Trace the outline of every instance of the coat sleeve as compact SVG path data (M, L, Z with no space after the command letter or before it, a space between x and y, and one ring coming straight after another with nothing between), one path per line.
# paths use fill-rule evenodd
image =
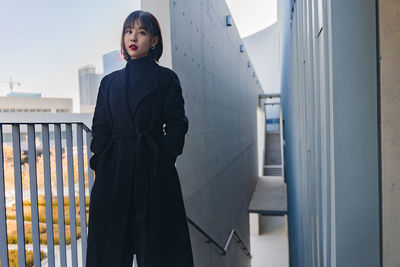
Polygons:
M101 81L98 92L94 114L92 122L92 139L90 147L91 152L93 152L93 155L90 160L90 166L94 171L97 160L99 156L104 150L109 142L111 138L111 128L107 119L106 112L105 107L106 109L105 101L104 88L104 77Z
M179 79L175 72L171 71L171 78L165 94L164 103L165 134L162 139L161 149L163 153L167 160L167 163L169 166L174 165L176 159L178 155L182 154L185 140L185 135L188 130L188 120L185 114L184 105L184 100L182 94L182 90Z

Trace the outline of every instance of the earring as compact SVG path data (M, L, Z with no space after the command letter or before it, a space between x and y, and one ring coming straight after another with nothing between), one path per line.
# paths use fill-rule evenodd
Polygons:
M154 44L153 46L152 44L151 49L154 50L155 48Z

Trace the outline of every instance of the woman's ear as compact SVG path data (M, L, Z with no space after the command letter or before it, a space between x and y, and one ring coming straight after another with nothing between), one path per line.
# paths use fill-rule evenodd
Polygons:
M156 46L158 42L159 38L159 36L154 36L151 41L152 46Z

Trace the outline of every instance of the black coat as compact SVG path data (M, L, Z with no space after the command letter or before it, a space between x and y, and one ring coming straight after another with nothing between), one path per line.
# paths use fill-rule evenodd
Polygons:
M188 129L188 121L185 115L182 91L178 77L172 70L151 62L144 67L134 84L127 86L127 73L126 68L114 72L104 77L100 85L93 119L92 130L93 139L90 148L94 154L90 160L90 166L95 172L95 180L90 197L88 242L86 267L119 266L118 262L121 257L123 242L128 225L128 211L133 198L136 208L136 219L139 229L138 238L140 249L136 251L141 259L144 267L193 267L193 259L187 221L178 173L175 167L176 157L182 153L185 135Z

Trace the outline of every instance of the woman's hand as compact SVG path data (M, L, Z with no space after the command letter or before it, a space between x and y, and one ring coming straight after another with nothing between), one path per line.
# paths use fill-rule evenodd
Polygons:
M182 94L182 90L178 76L176 75L174 71L170 71L171 79L167 87L164 100L164 107L165 131L166 134L162 137L161 148L162 152L164 156L167 160L167 164L174 165L176 159L178 155L182 154L185 139L185 135L188 130L188 120L185 115L184 104L184 100Z

